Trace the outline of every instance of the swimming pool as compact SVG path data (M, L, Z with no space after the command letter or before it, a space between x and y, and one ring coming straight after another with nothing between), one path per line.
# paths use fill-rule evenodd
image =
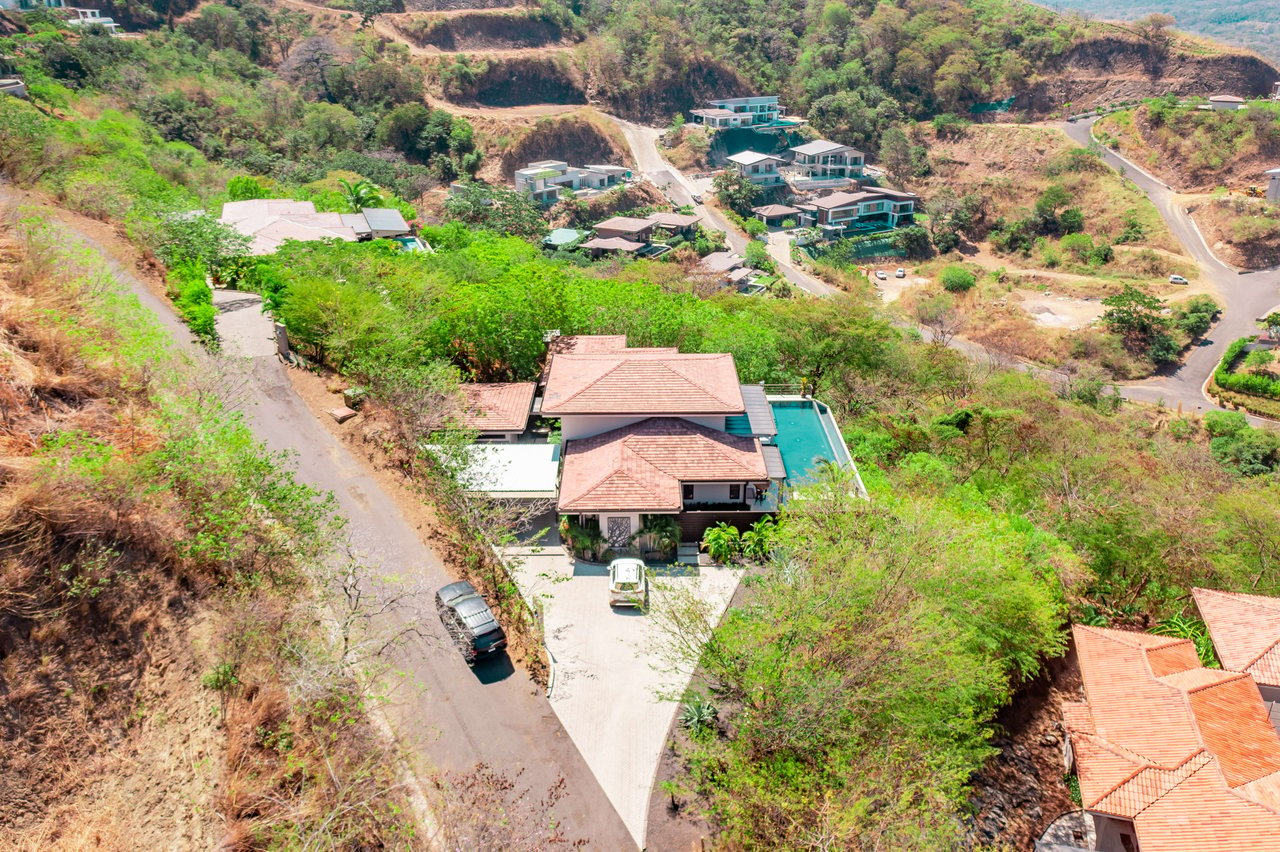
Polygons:
M769 399L777 427L777 434L774 441L779 450L787 472L787 482L790 486L812 481L811 471L823 460L834 462L843 469L852 469L852 464L841 438L835 431L834 421L825 405L811 399Z

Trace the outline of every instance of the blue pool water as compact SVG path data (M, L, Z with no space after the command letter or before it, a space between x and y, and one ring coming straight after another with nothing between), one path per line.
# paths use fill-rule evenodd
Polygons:
M787 471L787 482L792 485L809 481L808 473L823 459L840 462L844 461L843 448L836 448L823 422L816 404L808 400L786 401L770 400L778 432L775 440Z

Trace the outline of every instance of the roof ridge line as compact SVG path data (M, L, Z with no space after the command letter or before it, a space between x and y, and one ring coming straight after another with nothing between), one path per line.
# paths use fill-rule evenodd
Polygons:
M1247 669L1260 661L1265 656L1275 649L1280 643L1280 638L1277 638L1276 640L1266 647L1263 651L1247 662L1243 668L1247 670Z
M1227 669L1220 669L1216 670L1201 666L1200 668L1210 671L1221 671L1232 676L1230 678L1222 679L1215 682L1181 690L1188 695L1209 689L1215 688L1229 683L1233 683L1243 678L1252 677L1247 673L1241 672L1237 672ZM1186 671L1192 671L1192 669L1187 669Z

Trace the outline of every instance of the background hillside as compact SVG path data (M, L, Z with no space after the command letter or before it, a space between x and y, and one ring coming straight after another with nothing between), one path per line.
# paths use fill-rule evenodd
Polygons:
M1160 12L1175 15L1179 29L1220 40L1230 44L1254 50L1272 62L1280 61L1280 4L1270 0L1248 0L1227 4L1206 3L1201 0L1125 0L1119 4L1112 0L1058 0L1044 5L1061 10L1077 10L1103 19L1134 20L1146 15Z

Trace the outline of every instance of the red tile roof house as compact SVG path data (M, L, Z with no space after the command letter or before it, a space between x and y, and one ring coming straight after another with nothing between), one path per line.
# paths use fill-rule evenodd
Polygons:
M1068 735L1067 760L1078 772L1082 802L1095 825L1095 849L1105 852L1227 852L1280 847L1280 740L1255 677L1245 669L1266 657L1280 638L1280 606L1239 600L1250 597L1194 590L1226 669L1203 668L1190 640L1077 625L1073 630L1084 686L1085 701L1063 706L1063 719ZM1267 606L1268 617L1248 619Z
M646 526L646 515L674 516L684 542L698 542L707 527L723 521L742 528L773 512L790 489L810 481L826 460L851 473L852 489L865 499L866 494L831 412L822 403L805 396L767 395L762 385L741 385L731 354L684 354L670 347L631 348L624 335L566 336L548 333L548 360L537 382L463 385L465 403L458 420L481 433L477 443L505 442L503 447L478 456L469 479L486 485L473 490L505 495L512 491L556 493L559 511L582 526L597 527L619 548L629 546L632 537ZM531 416L560 421L559 478L529 483L545 475L546 435L528 427Z
M625 547L643 525L645 515L674 515L680 524L683 541L699 541L704 530L720 520L746 526L777 507L774 495L787 475L778 448L761 442L777 432L761 388L749 386L745 393L758 403L750 410L730 354L684 354L670 350L628 349L624 345L609 351L571 351L552 355L540 408L542 417L559 417L564 448L558 505L562 514L573 516L580 525L597 525L614 547ZM738 434L728 433L728 418L737 418Z

